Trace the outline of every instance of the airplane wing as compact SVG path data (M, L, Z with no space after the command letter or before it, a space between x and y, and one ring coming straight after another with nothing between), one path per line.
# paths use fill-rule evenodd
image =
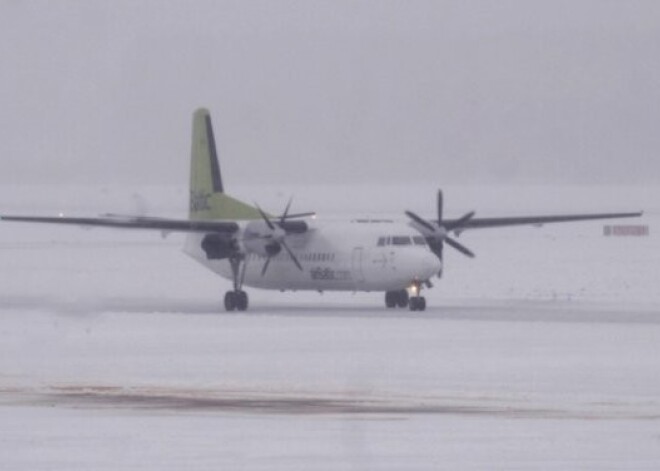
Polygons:
M0 221L73 225L92 227L157 230L169 232L193 232L212 233L235 234L239 229L239 225L232 221L202 221L144 217L117 217L113 216L92 218L80 217L49 217L27 216L0 216Z
M464 230L523 225L531 225L540 226L550 223L556 223L623 218L641 217L644 212L627 212L625 213L599 213L585 214L534 216L505 217L483 218L476 218L474 217L462 222L458 219L454 220L444 220L443 223L449 227L457 226L459 232Z
M442 192L438 191L438 220L427 220L410 211L404 213L410 218L412 223L426 239L431 250L442 260L443 247L445 242L456 250L469 257L475 257L474 253L456 240L449 237L450 232L458 235L467 229L477 229L524 225L530 225L541 226L545 224L623 218L641 217L642 212L602 213L579 214L568 214L537 216L498 217L488 218L475 218L473 210L460 218L448 220L442 218L443 210L442 205L443 201Z

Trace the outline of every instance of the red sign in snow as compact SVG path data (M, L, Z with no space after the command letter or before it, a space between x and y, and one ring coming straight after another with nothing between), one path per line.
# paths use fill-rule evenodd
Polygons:
M608 236L647 236L650 234L649 225L605 225L603 228L603 235Z

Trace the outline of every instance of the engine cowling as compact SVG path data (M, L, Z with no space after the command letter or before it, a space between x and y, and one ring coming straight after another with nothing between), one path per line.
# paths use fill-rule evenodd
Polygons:
M237 244L234 239L228 239L227 237L220 234L206 234L202 240L201 245L202 250L206 253L207 259L212 260L219 260L228 258L238 250Z

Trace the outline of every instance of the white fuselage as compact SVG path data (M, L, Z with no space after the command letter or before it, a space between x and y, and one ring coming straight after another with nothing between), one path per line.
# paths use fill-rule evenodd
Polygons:
M387 221L356 220L348 222L311 223L310 230L302 234L291 234L286 236L286 242L304 269L299 269L284 250L272 258L264 275L261 271L267 258L254 251L246 250L246 262L243 283L248 286L266 289L286 290L387 291L404 289L417 282L427 281L441 270L441 262L427 247L417 231L406 224ZM209 260L201 247L202 235L192 234L187 238L185 252L213 271L228 279L234 279L229 260ZM243 224L240 233L246 232Z

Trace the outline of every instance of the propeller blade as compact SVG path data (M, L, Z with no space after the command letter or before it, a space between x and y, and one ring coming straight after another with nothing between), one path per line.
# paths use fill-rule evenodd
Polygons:
M292 198L290 198L285 208L285 210L280 219L280 224L284 222L286 220L290 207L292 203Z
M435 232L436 228L430 223L414 213L410 211L405 211L405 214L415 222L421 226L422 226L431 232Z
M255 205L256 208L260 214L262 218L266 223L271 230L275 230L275 228L274 226L267 216L260 207L256 204Z
M461 228L461 227L475 215L475 211L471 211L455 221L450 224L447 224L444 226L447 232L451 232L453 230Z
M427 238L427 242L430 249L442 262L443 256L442 258L443 250L443 243L442 239L439 239Z
M444 241L458 251L467 256L473 258L475 257L475 254L465 247L453 239L449 237L444 237Z
M268 257L265 262L262 268L261 273L262 278L265 274L268 268L271 258L272 257Z
M304 271L302 266L291 250L288 246L283 240L281 244L283 246L293 261L300 271Z
M437 199L437 208L438 224L442 226L443 216L443 193L441 189L438 190Z

